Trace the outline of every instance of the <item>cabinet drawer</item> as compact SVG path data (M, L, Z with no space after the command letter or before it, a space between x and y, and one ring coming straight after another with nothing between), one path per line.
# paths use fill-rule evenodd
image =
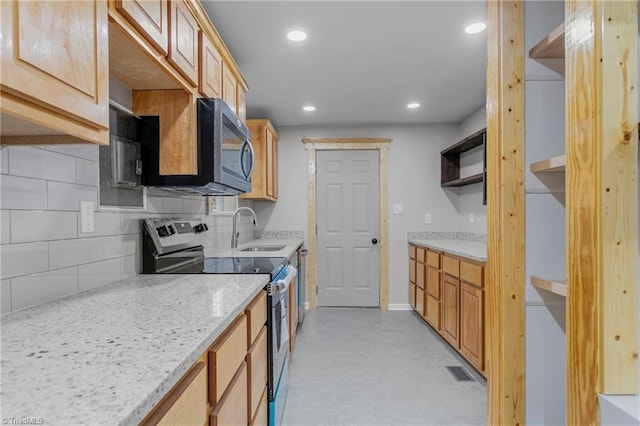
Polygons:
M437 300L440 300L441 284L441 272L438 270L430 266L427 266L427 293L431 296Z
M267 390L266 386L263 390L258 406L258 408L249 426L268 426L268 411Z
M416 247L412 245L410 245L409 248L409 256L411 259L415 259L416 257Z
M416 279L416 263L415 259L410 259L409 262L409 279L410 283L414 283L415 285Z
M440 259L441 255L439 253L433 252L431 250L427 250L427 264L437 269L440 269Z
M249 409L248 414L251 419L256 410L260 401L260 397L267 382L267 337L266 328L264 325L259 335L250 351L247 355L247 359L249 374L248 393Z
M247 338L247 348L251 347L258 335L261 331L267 320L266 293L265 291L261 291L251 303L247 307L245 311L247 318L248 329Z
M151 416L142 423L146 425L203 424L206 422L207 410L207 377L206 364L203 362L198 362L185 376L168 395Z
M442 261L443 265L442 267L443 271L455 277L459 277L459 260L445 255L445 256L442 257Z
M248 425L247 392L247 369L246 364L244 361L235 375L231 384L219 403L214 409L211 414L210 421L210 425L215 426ZM179 423L184 425L184 422Z
M418 247L416 249L416 258L417 262L421 262L424 263L425 261L426 250L424 248Z
M417 313L418 313L422 316L424 316L424 290L418 287L416 289L416 304L415 309Z
M483 285L483 267L480 265L464 261L460 261L460 278L464 281L482 287Z
M440 311L441 305L440 301L437 300L428 294L426 297L427 301L426 303L427 309L427 315L426 319L436 330L441 331L441 313Z
M422 263L416 263L416 285L420 288L424 290L425 288L425 265Z
M231 381L240 364L243 364L247 349L247 318L243 313L228 329L224 336L215 343L209 351L209 395L211 407L217 404L228 385Z

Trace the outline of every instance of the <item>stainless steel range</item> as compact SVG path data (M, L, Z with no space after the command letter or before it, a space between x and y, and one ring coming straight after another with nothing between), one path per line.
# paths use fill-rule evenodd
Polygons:
M209 228L203 221L195 219L144 219L143 224L143 274L268 274L270 277L268 287L267 307L268 385L269 409L269 426L275 426L280 424L287 392L287 383L288 325L288 285L297 278L297 269L288 264L286 258L243 257L205 258L203 242L208 238Z

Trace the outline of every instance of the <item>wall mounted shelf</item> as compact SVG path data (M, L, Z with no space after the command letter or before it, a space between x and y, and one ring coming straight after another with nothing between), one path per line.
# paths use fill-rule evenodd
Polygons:
M547 291L561 296L566 297L566 288L567 290L566 280L553 280L540 277L536 276L531 276L531 283L533 286Z
M564 75L565 42L565 25L563 23L545 37L529 51L529 57L558 73Z
M540 161L530 164L530 171L533 173L564 173L566 165L566 155L561 155L559 156L553 157Z
M486 147L485 143L486 135L486 128L485 128L467 137L441 152L441 187L459 187L484 182L483 193L483 204L486 204ZM483 161L483 172L460 178L460 156L464 153L480 146L484 146Z

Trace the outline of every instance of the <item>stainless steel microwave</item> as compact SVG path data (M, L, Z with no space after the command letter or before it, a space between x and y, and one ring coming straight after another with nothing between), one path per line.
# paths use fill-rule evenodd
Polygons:
M163 188L168 190L205 195L235 195L251 191L251 176L255 160L253 148L250 141L251 136L249 130L221 98L201 98L196 101L197 113L197 157L198 173L194 175L160 175L159 170L159 117L142 117L145 124L142 128L142 138L143 185Z

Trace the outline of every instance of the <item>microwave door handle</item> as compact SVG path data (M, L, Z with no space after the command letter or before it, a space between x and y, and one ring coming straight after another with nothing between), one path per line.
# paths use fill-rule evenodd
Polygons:
M252 175L253 169L254 169L255 159L255 153L252 145L250 141L247 138L246 142L247 141L251 156L251 163L250 167L247 177L248 180Z
M254 151L252 146L248 139L247 140L246 138L241 147L241 151L240 160L241 169L246 179L249 179L252 173L254 165ZM245 171L244 163L245 147L248 145L251 156L251 161L249 171Z

